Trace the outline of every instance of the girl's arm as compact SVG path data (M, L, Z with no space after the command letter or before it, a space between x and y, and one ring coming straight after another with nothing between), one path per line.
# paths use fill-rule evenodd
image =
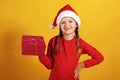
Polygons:
M51 69L52 69L53 63L53 62L52 49L50 48L52 48L51 43L50 41L48 45L47 54L45 55L46 54L39 56L40 63L41 62L46 68Z
M95 48L84 41L82 40L81 42L83 43L80 45L83 45L83 51L90 56L91 56L91 59L88 59L83 62L84 63L84 67L87 67L85 68L90 67L96 65L102 62L104 59L103 55Z
M84 41L82 39L80 42L80 45L84 53L89 54L87 55L91 56L91 59L88 59L82 62L77 65L74 71L75 75L74 73L74 78L76 79L80 76L80 72L82 68L87 68L98 64L102 62L104 59L103 55L96 49Z

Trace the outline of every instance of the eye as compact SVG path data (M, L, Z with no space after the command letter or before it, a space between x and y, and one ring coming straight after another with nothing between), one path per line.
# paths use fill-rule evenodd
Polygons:
M65 22L61 22L61 24L65 24Z
M72 23L74 21L70 20L69 23Z

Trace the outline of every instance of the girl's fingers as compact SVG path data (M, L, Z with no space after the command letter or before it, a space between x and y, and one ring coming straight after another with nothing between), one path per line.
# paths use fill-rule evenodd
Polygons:
M79 78L79 74L76 72L74 76L75 79L78 79Z

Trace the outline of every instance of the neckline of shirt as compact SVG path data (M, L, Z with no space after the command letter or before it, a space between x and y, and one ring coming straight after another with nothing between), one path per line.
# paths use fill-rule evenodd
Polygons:
M70 42L74 41L76 37L74 36L71 40L67 40L63 38L65 37L62 37L63 41L66 42Z

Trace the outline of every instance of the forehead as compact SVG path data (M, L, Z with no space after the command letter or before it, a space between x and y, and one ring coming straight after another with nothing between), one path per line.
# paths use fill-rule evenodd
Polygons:
M71 20L76 21L71 17L64 17L60 20L62 21L67 20Z

